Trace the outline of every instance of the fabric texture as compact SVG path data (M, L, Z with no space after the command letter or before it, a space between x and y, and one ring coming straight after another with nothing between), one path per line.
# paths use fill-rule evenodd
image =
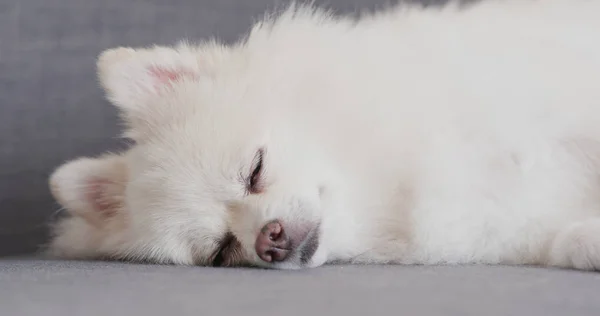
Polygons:
M472 267L330 266L307 270L292 271L145 265L97 262L68 262L36 260L0 259L0 315L21 316L70 316L141 315L148 316L179 315L244 315L248 316L281 315L291 316L320 315L397 315L450 316L540 315L548 316L559 315L600 316L600 274L572 271L514 267Z

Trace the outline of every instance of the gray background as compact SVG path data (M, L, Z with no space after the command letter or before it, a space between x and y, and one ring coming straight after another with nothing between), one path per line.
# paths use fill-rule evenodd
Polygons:
M598 297L600 286L600 274L513 267L471 267L329 266L313 269L295 271L184 267L94 262L57 262L29 260L0 260L0 315L13 316L105 316L109 315L178 316L218 316L222 315L265 316L269 315L288 316L378 316L382 315L413 316L600 316L600 301Z
M287 2L277 0L0 0L0 255L14 254L33 251L46 239L46 224L60 207L52 199L47 187L47 178L51 171L66 160L82 155L96 155L106 151L125 147L123 141L116 138L119 132L115 109L104 100L95 75L95 59L102 50L116 46L135 46L155 44L173 44L182 39L199 40L214 36L229 42L236 40L266 11L279 7ZM354 12L373 9L393 2L381 0L330 0L315 2L342 12ZM421 1L428 4L436 1Z

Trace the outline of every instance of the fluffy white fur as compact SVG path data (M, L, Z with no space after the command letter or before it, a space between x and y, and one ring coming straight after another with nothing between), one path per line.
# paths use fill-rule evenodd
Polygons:
M530 264L582 269L600 269L600 13L600 1L590 0L487 1L462 8L457 5L424 8L401 6L358 18L336 17L315 8L294 6L256 25L245 39L232 46L211 42L173 47L117 48L102 52L98 62L99 78L111 102L121 110L126 127L125 135L136 142L127 152L71 161L58 168L50 180L53 195L72 215L57 222L49 252L63 258L114 258L165 263L210 265L220 239L229 231L238 240L232 264L284 268L314 267L329 262L424 264ZM275 264L261 261L253 247L260 228L274 218L290 226L300 222L314 223L320 228L319 248L307 264L292 259ZM258 147L265 150L260 192L247 193L246 182Z

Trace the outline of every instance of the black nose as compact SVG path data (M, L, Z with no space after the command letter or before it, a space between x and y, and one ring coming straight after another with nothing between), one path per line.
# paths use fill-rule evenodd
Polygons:
M282 225L277 219L264 225L257 237L255 244L255 249L258 256L265 262L280 262L286 260L286 259L292 251L292 247L291 242Z

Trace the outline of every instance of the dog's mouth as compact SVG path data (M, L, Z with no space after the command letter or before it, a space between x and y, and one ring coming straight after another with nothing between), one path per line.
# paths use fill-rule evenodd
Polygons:
M319 225L316 225L308 234L305 238L300 245L297 250L299 254L299 258L301 265L305 265L310 262L312 258L317 250L319 245L320 227Z

